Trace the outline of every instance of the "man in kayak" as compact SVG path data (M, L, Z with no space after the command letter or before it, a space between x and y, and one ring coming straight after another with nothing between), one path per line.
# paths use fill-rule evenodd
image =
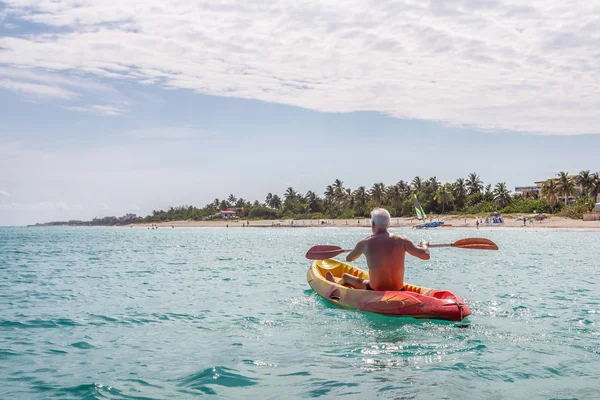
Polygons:
M358 242L354 249L347 255L346 259L349 263L359 258L363 253L366 257L370 280L365 280L349 274L344 274L337 282L331 272L327 272L326 279L339 284L349 286L356 289L386 291L394 291L403 290L404 285L405 255L406 253L427 261L430 257L428 242L423 242L418 246L404 236L396 236L388 232L391 217L387 210L380 208L375 208L371 214L373 235Z

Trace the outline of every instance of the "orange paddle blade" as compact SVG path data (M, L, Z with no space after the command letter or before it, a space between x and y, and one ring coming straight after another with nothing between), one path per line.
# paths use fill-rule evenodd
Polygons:
M306 254L306 258L312 260L322 260L332 258L347 251L338 246L328 245L317 245L308 250Z
M464 238L452 243L451 247L456 247L468 249L491 250L498 250L498 246L492 241L488 239L484 238Z

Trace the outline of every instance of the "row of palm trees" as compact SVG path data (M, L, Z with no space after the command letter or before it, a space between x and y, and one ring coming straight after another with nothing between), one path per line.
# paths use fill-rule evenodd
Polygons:
M435 176L427 179L417 176L410 182L402 180L393 185L386 186L383 182L376 183L370 188L361 186L354 190L344 187L343 181L337 179L325 188L324 197L320 198L315 192L309 190L304 196L291 187L287 188L281 199L277 194L268 193L262 205L279 210L288 211L292 214L321 212L330 216L339 216L343 214L368 215L368 211L375 206L383 206L394 211L394 215L411 215L413 211L413 196L417 196L423 205L427 212L445 212L448 206L452 206L456 209L461 209L467 205L471 206L481 201L495 202L500 209L511 202L511 195L504 182L498 184L492 189L491 185L484 186L483 182L476 173L470 173L466 179L460 178L453 183L441 183Z
M541 193L543 198L547 199L551 206L553 207L557 204L559 196L564 197L564 202L566 206L569 198L576 197L591 201L595 200L600 192L600 172L591 173L590 170L585 170L576 175L569 175L569 173L564 171L560 171L555 178L551 178L545 181L541 189Z
M281 197L276 194L268 193L264 202L255 201L251 202L231 194L224 200L216 199L202 208L187 206L171 208L167 211L155 210L148 220L200 219L230 207L244 208L243 216L249 218L306 217L318 215L329 218L342 217L346 218L368 216L371 209L378 206L385 207L395 216L414 216L413 199L415 195L427 213L465 212L474 213L505 210L505 212L530 212L520 208L536 209L540 212L551 212L559 205L559 198L563 197L565 204L572 198L582 199L589 203L600 193L600 174L585 170L574 176L562 171L542 184L541 193L542 199L521 199L521 194L512 194L504 182L497 183L493 188L491 184L485 185L477 173L471 173L465 178L459 178L451 183L441 183L435 176L425 179L418 176L409 182L402 180L390 186L381 182L375 183L369 188L361 186L353 190L344 186L344 182L338 179L326 187L322 197L310 190L303 195L290 186Z

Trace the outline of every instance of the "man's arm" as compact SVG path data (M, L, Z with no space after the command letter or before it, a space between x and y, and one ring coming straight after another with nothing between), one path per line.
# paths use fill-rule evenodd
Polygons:
M430 260L430 254L428 246L430 244L427 242L421 242L420 246L416 246L413 242L408 239L405 239L405 249L410 255L414 256L423 260Z
M347 255L346 260L346 261L351 262L359 258L364 252L365 242L366 244L365 240L360 240L357 244L353 250Z

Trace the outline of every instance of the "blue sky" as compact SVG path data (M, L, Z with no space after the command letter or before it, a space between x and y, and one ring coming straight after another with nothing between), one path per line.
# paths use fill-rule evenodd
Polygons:
M53 220L82 219L134 212L145 215L153 209L185 204L201 205L230 194L262 202L267 192L282 194L289 185L302 193L310 189L321 193L336 177L352 188L432 176L450 182L476 171L486 183L506 182L510 188L553 176L560 170L576 173L586 168L596 172L600 143L599 88L597 64L600 25L593 23L594 2L579 2L568 7L561 2L534 2L525 8L512 1L471 2L393 3L352 1L342 8L334 2L314 3L269 2L246 5L226 1L183 5L179 2L149 1L144 6L128 1L47 1L9 0L0 3L0 225L20 225Z

